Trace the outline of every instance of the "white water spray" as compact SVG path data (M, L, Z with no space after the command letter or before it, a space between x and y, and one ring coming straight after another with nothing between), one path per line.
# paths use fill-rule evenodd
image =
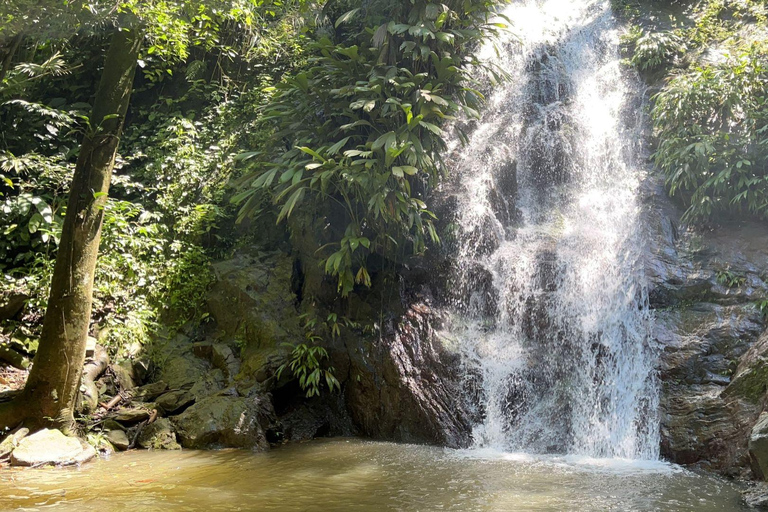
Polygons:
M592 457L658 458L657 386L654 351L650 344L650 323L641 260L643 242L639 222L638 190L641 176L631 160L638 151L636 136L621 120L633 90L621 73L617 32L607 0L525 0L512 4L505 13L513 21L512 33L521 40L505 44L506 52L499 58L489 50L485 55L496 60L514 79L490 98L490 107L456 165L463 189L459 207L459 257L453 333L460 341L467 367L467 386L482 418L473 432L476 445L516 451L568 453Z

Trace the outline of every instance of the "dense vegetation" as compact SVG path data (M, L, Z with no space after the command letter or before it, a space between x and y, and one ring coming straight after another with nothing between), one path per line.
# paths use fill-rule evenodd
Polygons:
M134 0L116 3L28 2L17 0L0 8L0 119L0 231L0 299L25 299L23 314L3 319L0 343L32 356L41 335L51 285L56 289L54 262L66 233L69 193L93 150L88 144L112 143L117 151L113 166L106 152L103 169L107 184L90 197L75 197L98 218L95 236L101 236L88 331L118 357L132 356L142 350L161 326L170 332L186 323L205 322L204 297L212 278L210 263L238 244L263 241L259 227L289 219L290 245L311 247L312 263L335 280L333 287L341 297L372 284L370 259L393 266L439 240L427 203L429 191L446 172L441 158L449 123L458 117L476 117L483 101L473 49L502 28L491 1L333 1L318 4L301 0L196 1ZM106 114L98 103L115 62L104 56L121 39L138 39L137 71L125 114ZM326 356L311 331L308 344L299 344L286 364L309 394L317 393L320 375L334 388L333 374L318 363ZM309 236L301 230L319 222L326 228ZM504 73L487 69L491 81Z
M683 4L665 20L655 23L640 19L632 2L620 2L622 10L636 23L625 38L629 63L637 68L648 81L660 89L652 98L652 118L657 146L653 159L666 176L670 193L681 198L687 208L686 219L693 221L711 221L722 215L768 218L768 92L765 85L768 81L768 9L765 2L752 0L706 0L688 5Z
M440 153L446 148L443 124L459 115L477 117L483 98L470 74L485 66L473 58L470 51L479 39L492 35L502 24L491 19L493 1L435 3L427 0L396 2L379 0L346 12L336 19L336 38L323 36L309 46L310 57L307 67L276 86L273 96L264 111L265 121L276 127L269 147L243 156L259 160L247 177L251 187L236 198L247 201L240 215L247 215L260 203L262 187L271 191L280 207L278 221L290 215L297 208L321 204L320 211L334 219L331 233L321 241L327 243L323 259L326 272L338 277L338 290L345 296L358 284L371 285L366 262L372 253L397 261L407 252L422 253L428 240L439 242L425 198L426 191L437 182L445 170Z
M133 350L143 342L161 314L171 323L199 319L199 305L210 277L208 259L227 244L218 242L217 223L233 213L224 200L225 190L234 168L233 155L258 142L259 134L250 130L265 95L261 86L280 79L283 73L302 62L300 41L306 9L300 3L282 4L279 14L272 5L255 4L248 16L260 18L259 25L200 10L184 26L191 34L169 30L179 27L158 27L157 44L147 44L139 62L143 75L137 78L132 106L116 165L113 186L105 208L103 237L96 281L94 321L104 343ZM108 39L107 33L71 33L67 39L24 39L15 52L16 60L3 81L0 168L4 237L0 251L3 293L23 293L31 298L23 323L9 327L25 337L34 337L43 313L79 141L87 125L87 113ZM188 37L184 50L171 48Z

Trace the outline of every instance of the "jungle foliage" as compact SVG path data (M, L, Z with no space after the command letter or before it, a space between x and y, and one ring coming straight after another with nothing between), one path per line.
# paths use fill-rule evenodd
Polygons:
M665 175L670 194L680 197L686 206L685 220L697 222L711 221L723 215L768 218L768 92L765 85L768 81L768 12L765 2L752 0L704 0L693 5L678 18L672 17L665 27L633 27L624 39L631 63L650 83L659 84L659 91L652 98L652 119L657 146L652 158ZM636 23L640 22L639 15L628 10Z
M134 352L147 341L158 320L172 325L201 320L204 295L212 276L208 262L231 244L219 235L219 223L233 214L223 197L235 169L233 155L259 142L260 133L251 127L266 96L261 89L302 63L303 18L310 12L304 2L193 2L140 1L118 3L9 3L0 8L3 63L8 63L0 85L0 243L0 297L19 293L31 297L23 317L4 323L2 338L34 339L38 334L66 208L66 200L81 138L90 127L88 116L111 26L141 26L146 33L130 110L116 163L112 189L104 209L104 224L94 292L93 332L114 351Z
M373 254L393 262L401 262L406 255L423 253L428 243L440 241L427 202L428 192L446 171L441 155L446 147L446 126L457 117L477 118L483 98L477 78L481 69L493 80L501 79L504 72L488 67L473 55L478 45L505 27L494 10L497 3L487 0L406 1L376 0L359 4L329 1L324 10L334 25L318 32L307 48L307 66L266 90L272 95L263 110L262 124L273 131L269 144L239 156L251 166L243 180L244 190L233 199L242 203L241 218L260 212L265 190L279 207L278 222L307 207L329 222L318 255L325 272L337 278L339 294L346 297L356 285L371 286L368 260Z
M104 203L99 260L96 271L90 332L116 356L130 356L140 351L162 324L171 331L185 323L206 321L204 301L212 276L210 263L243 239L245 228L233 231L233 220L257 217L281 221L298 211L327 222L318 256L324 271L338 279L338 292L345 297L356 285L371 286L370 259L376 256L394 266L439 240L426 200L447 169L441 157L455 120L477 118L484 99L477 76L484 75L493 83L503 78L503 71L488 68L473 55L482 43L504 28L491 0L330 1L318 4L304 0L150 0L39 2L35 0L15 0L0 7L0 269L0 300L14 295L28 297L24 313L3 323L0 343L22 342L31 353L40 331L66 215L69 192L82 141L97 130L89 118L109 41L117 27L143 34L137 72L108 194L93 200ZM285 366L311 397L319 392L322 380L330 390L339 387L320 341L311 331L306 340L298 340Z

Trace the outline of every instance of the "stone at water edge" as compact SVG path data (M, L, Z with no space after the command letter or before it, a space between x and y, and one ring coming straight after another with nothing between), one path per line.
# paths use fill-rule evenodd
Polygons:
M81 464L97 456L94 448L76 438L67 437L58 430L52 429L44 429L21 440L19 444L11 454L11 466L18 466L63 465Z
M186 448L229 447L241 448L268 449L265 433L265 427L274 415L267 397L255 397L251 398L224 396L211 396L200 401L185 410L181 415L173 417L171 421L176 429L178 439L182 446Z
M128 449L130 445L130 441L124 431L117 429L119 430L112 430L108 431L107 436L108 441L118 450L123 451Z
M25 428L22 428L7 436L0 444L0 460L6 459L11 453L18 445L23 438L29 433L29 429Z
M768 412L762 412L752 429L748 446L752 468L757 477L765 480L768 476Z
M761 481L742 493L743 499L746 505L751 508L767 510L768 508L768 485L767 485Z
M141 447L149 449L156 449L177 450L182 448L177 442L176 436L170 421L166 418L162 418L144 427L138 437L138 443Z

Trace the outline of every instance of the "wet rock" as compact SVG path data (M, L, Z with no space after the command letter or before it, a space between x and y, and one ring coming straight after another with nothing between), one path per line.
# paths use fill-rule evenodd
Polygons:
M762 482L754 484L747 490L743 492L743 499L745 504L751 508L768 510L768 484Z
M350 351L350 369L345 391L347 409L357 429L366 436L408 442L429 443L452 447L464 447L469 445L472 421L461 385L461 368L460 357L450 339L440 335L441 319L426 303L414 300L398 324L384 327L388 330L367 351L359 341L354 352Z
M121 430L111 430L107 432L107 438L110 443L118 450L122 451L128 449L130 445L130 441L127 436L125 432Z
M171 420L176 429L178 438L182 446L186 448L227 447L263 449L269 448L264 431L273 420L274 414L271 408L271 404L267 398L258 396L252 398L221 396L211 396L196 403Z
M11 465L18 466L64 465L81 464L97 456L94 448L78 439L66 436L57 430L45 429L22 439L11 455Z
M759 410L752 405L739 399L722 400L721 395L723 387L716 385L680 385L668 382L663 387L660 407L661 425L661 453L664 458L679 464L695 464L704 469L715 470L730 476L739 476L749 465L747 450L747 437Z
M762 336L766 326L764 318L754 306L756 298L768 296L764 276L768 275L768 228L757 223L731 223L707 231L688 229L680 224L680 211L668 200L661 184L649 179L643 196L648 203L644 223L648 230L648 249L645 268L649 281L649 301L655 312L655 338L661 348L660 377L662 384L660 407L662 455L674 462L694 465L734 477L749 477L752 467L748 444L765 394L765 378L768 374L764 360L768 343ZM736 277L729 286L722 277L726 271Z
M166 415L176 414L186 407L195 402L195 395L188 391L182 390L178 390L176 391L172 391L157 398L156 403L157 407Z
M158 449L175 450L182 448L177 442L176 436L171 423L167 418L161 418L144 427L139 434L137 441L142 448L151 449Z
M29 429L25 428L21 428L18 430L8 435L0 444L0 460L5 460L18 445L22 439L28 435Z
M732 381L726 391L727 394L741 396L755 403L759 402L765 395L768 388L768 331L758 339L740 359Z

